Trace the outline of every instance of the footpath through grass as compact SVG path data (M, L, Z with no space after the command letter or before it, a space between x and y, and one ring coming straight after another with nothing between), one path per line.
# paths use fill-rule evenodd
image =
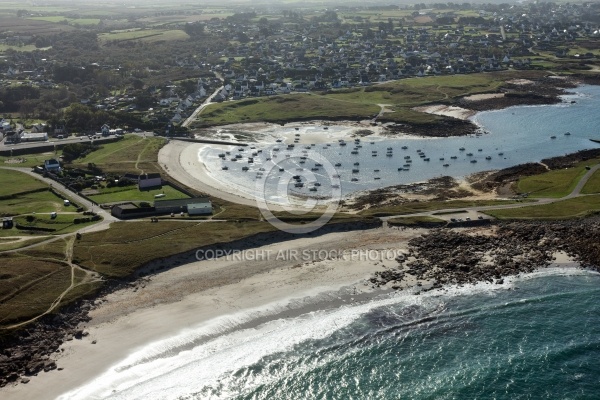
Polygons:
M80 159L74 160L71 166L76 167L87 168L89 163L94 164L106 173L124 173L128 172L135 173L146 173L161 172L158 162L158 153L160 149L166 142L165 138L153 137L142 137L135 135L126 135L123 139L115 142L102 144L100 149L94 151Z
M549 204L532 206L510 209L487 211L484 213L499 219L524 219L533 220L538 219L542 220L565 219L581 217L595 213L600 212L600 195L592 195L573 198Z

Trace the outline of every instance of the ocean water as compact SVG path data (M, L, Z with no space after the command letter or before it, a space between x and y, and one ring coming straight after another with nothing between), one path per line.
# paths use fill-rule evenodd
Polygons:
M287 148L289 140L271 145L254 144L255 149L245 148L242 152L236 147L229 147L230 154L223 158L218 157L224 150L205 148L199 153L199 157L212 176L232 189L253 197L264 196L269 202L285 204L289 201L288 195L330 198L335 196L332 186L340 185L341 196L388 186L413 183L447 175L459 178L481 171L500 169L519 164L575 152L580 150L600 147L589 138L600 139L600 86L580 86L564 97L564 102L554 105L513 107L502 110L478 113L473 119L485 134L447 138L431 138L405 137L390 139L378 139L362 138L358 149L353 140L347 140L344 147L337 141L311 146L297 145L292 149ZM293 137L294 132L299 134L321 132L325 135L345 128L331 126L328 133L320 126L303 126L298 132L290 127L280 127L281 136ZM294 175L302 175L303 187L295 187ZM263 150L254 157L254 163L248 165L248 156L259 150ZM231 161L238 153L241 158ZM300 157L308 157L303 164ZM421 158L417 150L426 155Z
M70 399L385 399L598 399L600 389L600 274L569 268L553 268L508 279L502 285L482 284L419 294L398 293L373 300L271 321L251 328L233 330L216 337L198 340L211 332L245 322L257 315L257 310L197 326L140 349L85 386L63 396Z

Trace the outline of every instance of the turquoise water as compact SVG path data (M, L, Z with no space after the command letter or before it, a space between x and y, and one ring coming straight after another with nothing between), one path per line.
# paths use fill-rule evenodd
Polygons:
M272 145L255 145L263 151L254 157L254 164L247 164L247 158L253 150L247 148L241 152L235 147L230 148L231 154L222 159L217 156L224 151L215 149L205 149L200 155L201 160L215 178L236 190L252 196L262 195L262 184L257 190L257 177L263 169L269 188L264 195L270 201L279 203L285 192L298 195L331 196L332 175L339 175L339 184L342 195L389 186L414 183L445 175L461 178L477 172L504 168L528 162L538 162L543 159L563 155L585 149L599 148L600 144L588 140L600 138L600 86L580 86L564 98L564 102L556 105L511 107L503 110L478 113L473 120L487 133L463 137L441 138L422 138L410 136L391 139L378 139L362 138L358 149L353 140L347 140L347 145L342 146L337 142L305 147L298 145L293 149L288 149L285 141ZM291 178L295 174L303 175L304 186L296 189ZM323 132L321 126L302 128L302 132ZM294 128L281 127L281 135L293 136ZM311 182L317 182L321 184L314 192L310 192ZM330 169L322 167L312 170L316 163L324 164L329 163ZM330 125L328 133L342 128ZM235 162L231 161L238 152L242 158ZM426 156L421 158L416 150L421 150ZM306 163L300 163L302 156L307 156ZM406 156L411 157L411 162L406 162ZM282 181L288 184L281 188Z
M600 388L600 275L592 272L557 268L509 279L502 285L482 284L417 295L402 293L358 304L348 304L334 309L317 311L292 318L276 319L253 328L239 329L205 341L198 340L208 332L203 325L145 347L85 387L63 398L167 399L597 399ZM239 315L231 317L241 322L248 321ZM226 325L235 325L230 318ZM256 310L248 314L261 314Z
M271 355L233 373L226 383L241 388L250 386L244 393L231 397L238 399L277 399L300 398L331 399L554 399L591 399L600 397L600 280L598 276L573 277L541 277L516 283L513 290L448 297L442 296L423 306L396 304L374 309L327 338L302 343L290 351ZM211 393L207 390L199 398Z

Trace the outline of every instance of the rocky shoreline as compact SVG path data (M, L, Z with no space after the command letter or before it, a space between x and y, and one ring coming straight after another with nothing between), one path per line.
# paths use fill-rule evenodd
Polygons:
M594 217L589 219L550 223L538 222L527 222L499 223L491 231L486 228L485 232L475 229L458 230L438 229L409 241L409 251L403 256L397 258L398 265L376 274L370 281L372 285L379 287L387 285L395 289L403 289L402 281L415 279L428 290L450 284L454 285L470 284L484 281L501 284L504 277L530 272L551 265L557 252L564 252L582 267L600 272L600 217Z

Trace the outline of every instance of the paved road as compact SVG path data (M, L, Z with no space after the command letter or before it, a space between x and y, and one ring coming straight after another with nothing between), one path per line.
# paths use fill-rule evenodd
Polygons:
M76 232L80 233L91 232L107 229L111 222L119 221L107 211L95 205L86 199L78 195L78 194L67 189L62 185L51 179L43 176L32 171L31 168L19 167L0 167L2 169L19 171L24 173L47 184L65 196L73 200L77 204L89 210L92 210L103 218L103 220L96 224L82 228Z
M194 121L199 113L210 104L211 104L213 99L224 87L223 85L222 85L213 92L201 105L194 110L194 111L182 124L183 127L186 127ZM221 79L220 77L221 81L223 81L222 77Z
M452 213L459 214L463 210L472 215L482 211L486 211L502 209L510 209L540 205L549 204L580 196L587 196L580 193L582 189L594 173L600 169L600 164L597 164L590 169L580 180L571 193L561 198L542 198L538 199L534 202L517 203L502 205L468 207L466 207L459 209L443 209L417 213L396 215L383 217L379 218L383 221L386 221L392 218L423 216L431 216L440 217L440 214L448 213L448 218Z

